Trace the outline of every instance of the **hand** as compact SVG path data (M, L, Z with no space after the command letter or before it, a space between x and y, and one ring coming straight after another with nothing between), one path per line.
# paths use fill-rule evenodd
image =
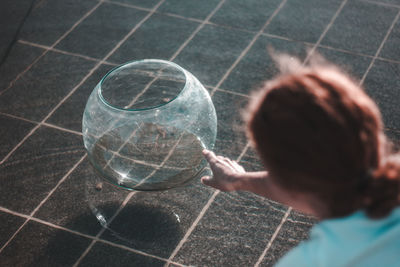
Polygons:
M203 154L208 162L213 173L213 177L207 176L202 177L201 180L203 184L213 187L222 191L231 191L238 190L241 182L240 176L245 173L245 169L235 161L233 161L225 157L220 156L216 156L212 151L203 150Z

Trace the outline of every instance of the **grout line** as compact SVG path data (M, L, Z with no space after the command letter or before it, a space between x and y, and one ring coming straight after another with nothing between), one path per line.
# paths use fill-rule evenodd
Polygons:
M30 217L29 215L24 214L10 210L10 209L0 206L0 211L5 212L3 213L8 213L12 215L13 215L27 219L31 218Z
M29 221L29 218L27 218L24 222L5 243L0 249L0 253L2 253L2 252L15 237L21 230ZM25 219L25 216L21 216L24 217Z
M99 62L102 60L100 59L95 58L88 56L87 56L77 53L70 52L63 50L62 50L48 46L19 39L18 42L25 45L36 47L54 52L57 52L62 54L69 55L82 58L91 61ZM105 61L101 62L108 65L117 66L118 64L113 63Z
M51 49L50 47L35 43L28 42L23 40L19 40L19 42L23 44L41 48L45 49L49 48L48 49L54 52L65 54L82 58L93 61L100 62L101 62L101 59L90 57L80 54L76 53L72 53L64 50L56 49L55 48ZM204 85L204 87L232 94L250 98L250 96L242 93L228 90L221 88L217 88L215 89L215 87L210 85ZM107 61L102 61L102 64L104 64L112 66L118 66L119 64ZM28 120L21 117L17 117L23 120ZM279 36L272 36L275 38L279 38ZM395 61L396 63L400 63L400 61ZM293 41L294 40L286 39L289 41ZM336 48L332 48L330 49L334 49ZM348 51L346 52L350 52L352 51ZM372 59L372 56L368 56L371 57ZM386 59L381 59L384 60Z
M364 2L372 4L376 4L377 5L389 7L400 8L400 5L393 4L381 2L369 0L360 0L360 2Z
M73 130L66 129L55 125L43 122L37 122L26 119L8 114L4 113L0 113L2 115L3 115L17 119L36 124L31 130L15 147L0 161L0 165L2 165L28 138L35 133L38 128L42 125L43 125L60 130L71 133L79 135L83 135L82 134Z
M29 221L30 217L30 216L24 214L18 213L2 207L0 207L0 210L4 212L9 213L13 215L15 215L26 219L24 222L5 243L0 249L0 253L2 253L2 252L15 237L27 223Z
M329 23L322 33L318 40L308 54L306 58L303 63L303 65L307 64L311 57L311 56L320 44L323 38L324 38L331 27L340 13L342 11L348 0L343 0L337 11L335 13L331 19Z
M300 40L293 39L285 36L281 36L269 33L264 32L260 35L276 39L285 40L285 41L301 43L305 45L312 46L316 43L312 43Z
M218 6L214 9L206 19L206 21L201 24L196 29L186 40L171 57L170 60L171 61L175 58L194 37L203 26L208 19L220 8L225 0L222 0ZM93 241L77 261L74 265L74 266L78 266L79 264L86 255L90 250L92 248L96 241ZM133 194L129 194L123 203L118 210L114 215L111 220L116 217L119 213L124 207L129 200ZM133 102L143 94L148 87L146 87L133 101ZM170 156L171 153L169 153L166 158L163 162L162 164L167 161ZM102 234L104 232L105 228L104 228L99 232L98 236ZM155 7L154 11L160 4L164 1L160 1L160 3ZM170 262L168 259L168 263ZM155 81L154 79L153 82ZM172 149L171 152L173 151Z
M121 2L117 1L104 0L105 3L106 1L106 3L120 6L125 7L136 9L144 11L151 12L153 8L148 8L142 7L135 5Z
M76 90L75 88L77 88L99 67L101 63L109 58L127 39L146 21L154 14L156 10L165 0L160 0L142 20L132 28L130 32L119 42L117 44L91 71L89 73L81 82L78 86L77 86L69 93L66 98L67 98ZM98 240L96 240L91 242L91 243L75 263L74 266L78 266L80 263L89 252L96 242ZM125 206L126 204L133 195L133 194L137 192L132 192L127 196L122 204L110 220L110 224L112 221L119 213ZM98 235L99 236L107 229L103 227L99 232ZM61 101L58 106L60 106L61 105L63 101ZM51 117L49 116L52 112L50 112L47 117Z
M192 33L183 43L177 50L169 59L169 61L174 61L175 59L180 53L194 37L204 26L208 20L212 17L223 4L226 0L221 0L220 2L201 24L195 29ZM132 106L150 87L159 77L155 76L139 94L128 104L128 108Z
M168 12L157 11L154 13L177 18L179 18L185 20L196 22L202 24L211 25L219 27L228 29L232 29L244 32L253 33L257 33L257 31L253 31L235 27L219 24L213 22L207 21L207 19L201 20L203 19L198 19L190 17L185 17L185 16L172 13ZM116 1L104 0L105 2L130 8L138 9L140 10L147 11L151 10L148 8L141 7L134 5L120 2Z
M320 44L322 40L344 7L347 2L347 0L343 0L343 1L329 23L324 30L318 40L314 45L312 49L309 52L307 56L303 61L303 65L305 65L311 57L312 55ZM263 252L260 256L254 267L258 267L264 258L266 254L272 245L276 237L280 231L287 218L292 210L292 207L289 207L286 212L284 216L282 218L281 222L276 229Z
M81 86L100 66L103 62L109 58L122 44L124 42L153 14L155 9L166 0L161 0L155 7L153 11L148 14L137 24L135 26L113 49L99 62L95 65L83 79L64 97L47 115L45 118L26 135L3 159L0 163L0 165L6 161L15 151L17 149L24 143L26 139L32 135L54 112ZM99 4L103 2L103 0L100 0ZM100 4L96 5L97 6Z
M151 16L154 12L165 0L161 0L154 8L153 11L148 14L120 41L100 62L96 64L82 80L57 104L43 120L39 123L18 143L3 159L0 163L0 165L6 161L40 126L44 124L47 119L54 113L57 108L69 98L69 96L73 94L90 76L101 64L101 63L109 58L122 44L127 39ZM53 47L72 31L75 27L95 10L104 0L100 0L98 4L82 17L74 26L55 42L52 46ZM14 235L6 243L0 250L0 253L9 243L22 228L26 224L29 219L14 233ZM77 165L73 165L75 166L66 174L70 174ZM41 55L43 56L49 50L47 50ZM36 211L40 206L39 206L34 210ZM25 72L31 68L29 67ZM85 155L80 161L82 161ZM32 62L31 66L34 64ZM56 187L59 185L58 183Z
M198 19L189 17L187 17L180 15L167 12L161 12L159 11L155 13L159 14L164 15L172 17L181 19L190 21L199 23L203 23L203 20L202 19ZM207 25L210 22L206 22Z
M163 15L182 19L199 23L205 23L206 25L210 25L223 28L228 29L244 32L256 34L257 32L258 31L243 29L245 28L240 28L232 26L220 24L214 23L216 22L207 21L200 19L190 17L186 17L182 15L174 14L174 13L159 11L157 11L154 13ZM141 7L134 5L120 2L116 1L104 0L105 2L130 8L138 9L140 10L147 11L151 10L148 8Z
M291 222L297 224L301 224L309 226L313 226L315 224L308 222L300 221L291 219L287 219L286 221Z
M206 212L213 202L215 198L220 192L219 190L215 190L213 194L209 199L208 201L202 209L195 220L186 232L184 236L180 241L173 251L168 259L168 263L164 266L169 266L169 262L173 259L187 240Z
M360 82L360 84L361 86L364 82L371 69L375 62L383 47L394 27L396 23L399 19L400 15L400 10L399 10L387 32L384 38L381 43L367 69L362 78Z
M56 49L55 48L51 49L50 47L35 43L29 42L23 40L19 40L20 43L31 46L38 47L45 49L49 48L48 49L54 52L65 54L82 58L92 61L101 62L104 64L112 66L118 66L119 64L107 61L102 61L101 59L90 57L80 54L76 53L72 53L64 50ZM204 87L227 93L228 93L241 96L248 98L250 98L250 96L242 93L228 90L221 88L217 88L215 89L215 87L210 85L204 85ZM24 120L30 120L20 117L15 117ZM272 36L270 37L277 38L281 38L278 36ZM286 39L289 41L296 41L285 38L282 38L282 39ZM334 48L329 47L325 47L335 50L339 50ZM346 52L351 53L351 51L347 51L343 50L343 52ZM393 61L396 63L400 63L400 61ZM387 60L383 58L382 58L381 60ZM14 115L8 114L12 116ZM368 56L371 57L372 59L372 56ZM366 56L368 55L363 55Z
M101 59L95 58L77 53L70 52L63 50L54 48L44 45L23 40L18 40L19 43L31 46L50 50L50 51L78 57L97 62L101 61ZM349 54L371 58L375 57L374 56L362 53L344 49L332 47L331 46L319 44L318 47ZM301 43L305 45L311 46L315 45L312 43L293 39L286 37L263 32L261 35L264 36L276 39L285 40L291 42L296 42ZM255 33L257 32L240 29L217 24L207 21L209 22L205 22L206 25L210 25L218 27L227 28L235 30L239 30L250 33ZM378 56L376 59L400 64L400 60L396 60L387 58L383 58ZM101 62L107 65L114 66L118 66L119 64L114 62L106 61ZM184 19L191 19L173 14L169 15L176 17ZM236 93L232 91L224 90L228 93ZM204 85L205 87L214 88L214 86L210 86ZM197 20L196 22L201 23L205 21ZM112 3L111 1L105 0L105 2ZM225 89L217 88L217 90L223 90ZM126 4L131 7L133 5ZM143 8L143 10L149 10L144 8ZM243 94L243 96L249 96ZM159 13L158 11L154 13ZM166 13L164 14L168 14L170 13Z
M223 4L226 0L221 0L220 2L214 9L207 17L203 23L198 26L194 31L177 50L170 58L171 59L168 60L173 61L186 46L194 37L204 26L208 20L212 17ZM74 266L78 266L82 260L92 248L96 241L93 241L89 246L84 252L74 265ZM124 207L129 200L133 194L129 194L122 205L120 207L117 212L113 215L112 219L115 218ZM132 101L134 102L145 92L148 87L148 86ZM161 165L168 160L173 150L172 148L170 152L166 157ZM161 5L164 0L163 0L159 2L159 3L153 10L153 14L157 8ZM98 234L99 237L105 230L105 228L103 228ZM167 264L168 264L172 263L170 259L168 259ZM154 79L152 82L156 81Z
M288 217L291 212L292 208L290 207L289 207L282 218L281 222L280 223L273 234L266 247L263 252L260 256L254 267L258 267L264 258L266 254L272 245L272 244L276 238L281 229L283 225L286 221Z
M82 136L82 133L77 131L65 128L49 123L44 122L42 125L52 128L71 133L81 136ZM0 112L0 116L1 115L15 119L20 120L37 125L38 124L40 124L40 122L35 121L21 117L14 115L6 113Z
M332 47L327 45L321 45L321 44L317 47L326 49L340 52L353 55L365 57L369 58L373 58L373 56L366 54L358 52L356 52L339 48Z
M3 160L0 161L0 165L1 165L17 150L32 134L39 128L41 124L39 123L34 127L33 127L29 133L11 150L3 159Z
M187 17L180 15L167 12L157 11L155 13L177 18L183 19L185 20L197 22L202 24L203 20L189 17ZM125 3L116 1L105 0L105 2L125 7L132 8L144 11L151 11L151 9L137 6L132 4Z
M267 20L266 22L261 29L257 32L253 38L247 46L241 53L239 56L231 66L225 73L223 76L212 91L210 95L213 96L215 92L221 85L231 73L233 70L242 59L247 53L248 52L259 37L264 31L271 22L273 19L279 12L283 7L286 4L287 0L283 0L277 8Z
M90 251L95 244L99 239L99 237L103 234L106 229L108 229L108 225L110 225L120 212L126 205L127 203L136 192L130 192L118 209L113 215L110 219L106 226L102 226L102 228L95 237L90 244L74 264L73 267L75 267L79 265L84 258Z
M318 47L340 52L353 55L365 57L369 58L373 58L374 56L354 51L338 48L333 47L331 46L319 44ZM298 40L293 39L280 36L267 33L262 33L262 35L267 37L284 40L291 42L298 42L308 46L315 45L315 44ZM379 57L379 55L376 59L389 62L400 64L400 60L396 60L387 58Z
M378 56L376 59L379 60L388 62L398 64L400 64L400 60L396 60L392 59L384 58Z
M150 254L122 245L114 243L113 242L97 238L97 237L86 234L55 224L38 218L32 217L28 215L13 211L6 208L0 206L0 211L11 214L15 216L16 216L27 219L27 220L24 224L24 225L30 220L50 227L56 229L64 231L80 236L93 240L103 243L126 250L127 250L134 253L153 258L163 261L168 261L167 259L154 255ZM173 264L184 267L185 265L173 262Z
M44 122L43 124L42 122L42 125L52 128L67 132L77 135L82 136L82 133L77 131L61 127L60 127L56 125Z
M347 2L347 0L343 0L343 1L338 9L332 18L330 22L322 33L318 40L314 45L312 49L309 52L307 56L303 61L303 65L307 63L316 49L320 44L322 40L325 36L330 28L333 24L336 19ZM290 213L292 209L290 206L282 218L281 222L276 229L263 252L260 256L254 267L258 267L264 258L266 254L272 245L276 237L277 236Z
M189 237L213 202L215 198L220 192L219 190L216 190L202 209L197 217L173 251L168 259L168 263L164 266L169 266L169 263L177 254ZM232 65L221 79L217 85L210 94L212 95L222 83L241 59L244 56L254 43L257 38L261 35L261 33L269 24L286 2L286 0L283 0L271 16L266 22L259 32L254 36L252 40L247 47L243 50L241 54ZM248 142L245 147L241 153L236 160L238 163L246 152L249 146ZM207 19L208 20L211 16L208 16ZM222 0L220 3L224 1Z
M168 169L179 170L185 170L188 168L179 167L175 167L166 165L162 166L161 162L160 164L158 164L148 163L142 160L136 160L129 157L121 154L117 151L108 150L113 154L113 158L115 156L122 158L123 158L134 163L159 169L159 168L164 167L164 168ZM100 148L104 150L107 150L107 148L101 145L99 145ZM107 163L106 166L108 165ZM110 160L109 161L110 163Z
M88 155L85 153L73 166L59 181L56 185L47 195L40 203L31 213L30 215L31 217L35 215L36 213L41 207L53 194L58 188L70 175L81 163L86 157Z
M38 124L39 122L28 119L14 115L6 113L0 112L0 116L1 115L11 118L15 119L20 120L34 124Z
M227 90L226 89L211 87L216 90L213 91L218 91L231 94L234 95L241 96L247 98L252 98L252 96L244 94L239 92Z
M240 155L239 154L237 162L239 162L247 152L250 146L250 141L248 141L245 147L242 151Z
M106 244L111 245L111 246L126 250L131 252L145 256L163 261L168 262L168 260L164 258L154 255L138 250L122 245L111 242L106 240L100 239L96 241ZM172 263L179 266L185 267L186 266L179 263L171 262Z
M385 127L384 130L390 131L398 133L400 133L400 129L391 128L387 127Z
M62 178L56 185L41 202L31 213L28 217L28 215L23 215L19 213L13 212L10 210L0 207L0 210L5 211L14 215L15 215L26 218L25 222L21 225L7 241L0 249L0 254L4 249L15 237L22 229L33 217L32 217L45 202L55 191L66 179L76 168L83 160L86 156L86 153L78 162L74 164L74 165Z
M186 46L194 37L204 26L209 20L221 7L225 2L225 0L221 0L218 5L214 8L206 18L194 31L185 41L171 57L169 60L171 61L175 60L175 59L178 55Z
M60 42L71 32L84 20L96 10L103 2L103 0L100 0L96 5L85 14L67 31L58 39L54 42L51 48L53 48ZM45 55L46 55L49 50L45 50L42 54L35 59L27 68L17 75L17 76L14 80L10 82L7 88L0 92L0 96L1 95L6 91L12 87L15 83L17 81L29 70Z

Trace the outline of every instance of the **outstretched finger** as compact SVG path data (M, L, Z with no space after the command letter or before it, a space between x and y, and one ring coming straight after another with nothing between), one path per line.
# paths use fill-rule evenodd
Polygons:
M201 182L205 185L209 186L213 186L214 184L212 177L208 176L205 176L201 178Z
M214 152L210 151L205 149L204 151L203 149L203 154L208 162L213 163L214 163L218 160L216 154L215 156Z

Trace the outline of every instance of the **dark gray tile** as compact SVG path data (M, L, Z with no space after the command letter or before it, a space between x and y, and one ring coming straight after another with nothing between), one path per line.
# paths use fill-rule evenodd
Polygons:
M0 159L3 159L29 132L35 125L31 123L24 121L12 118L0 114L0 134L2 142L0 144Z
M18 0L4 0L0 2L0 37L0 60L1 62L8 52L10 47L16 39L19 29L28 13L31 3L30 1Z
M198 32L188 45L183 50L174 61L178 64L185 68L195 76L205 85L213 85L217 84L224 74L234 62L251 40L252 34L210 25L206 25L202 30Z
M339 7L342 1L340 0L329 1L309 0L304 1L287 1L284 6L266 29L265 32L268 33L293 39L313 43L317 42L324 30Z
M385 132L385 133L389 139L390 142L392 143L394 148L398 150L400 150L400 132L399 130L395 130L387 129Z
M249 0L245 1L237 0L227 0L211 19L210 21L217 24L253 31L259 31L278 7L282 0Z
M400 20L398 20L388 38L383 47L383 48L378 56L384 58L395 60L400 60Z
M95 206L97 210L101 210L101 214L108 219L112 217L113 213L112 208L119 207L127 195L127 191L119 189L107 183L103 183L101 192L93 189L101 180L90 165L88 160L84 160L77 168L59 187L37 212L34 217L83 233L95 236L100 231L101 227L94 214L91 205Z
M0 111L37 121L41 121L62 99L89 71L94 66L94 62L85 60L81 58L52 52L49 52L42 58L27 72L9 89L0 95Z
M0 167L2 179L0 179L0 205L9 209L27 214L31 212L47 195L54 187L57 183L70 169L84 153L81 137L73 134L45 127L41 127L20 147Z
M216 198L186 242L173 260L183 264L205 266L251 266L255 264L262 253L272 235L279 224L286 209L277 209L276 206L264 198L245 193L220 193Z
M247 141L244 124L241 113L247 105L248 98L219 91L217 91L212 98L215 106L218 120L217 138L214 150L216 153L236 160L246 145Z
M306 53L306 45L300 42L295 42L263 36L260 36L249 51L234 69L221 86L224 90L229 90L246 94L260 86L262 82L273 77L279 73L279 70L276 68L275 63L267 51L268 46L270 46L278 52L288 53L296 57L304 58Z
M38 57L43 53L42 49L17 43L13 47L7 59L0 67L0 95L4 90L9 87L11 82L23 71Z
M30 221L17 235L7 247L0 254L0 266L72 266L84 251L90 243L91 240L65 231L56 229L33 221Z
M245 170L249 172L256 171L261 171L265 170L260 158L254 148L250 147L249 148L240 161L239 164L243 166Z
M373 59L370 57L362 56L330 49L319 47L316 52L323 56L325 59L341 68L344 71L356 79L361 80L370 63Z
M56 48L97 58L102 58L107 55L107 53L113 49L120 40L122 40L139 21L144 18L147 13L144 11L108 3L103 3L101 6L80 24L64 39L56 46Z
M287 220L283 225L278 235L272 244L265 257L259 266L272 266L283 256L291 249L296 246L302 241L307 239L310 230L313 224L308 223L310 222L297 221L295 216L290 215Z
M189 18L204 19L207 17L218 4L221 0L196 1L198 0L166 0L158 9L158 11L168 13L174 14Z
M389 7L357 1L349 1L344 7L342 11L336 19L334 23L327 33L325 37L322 41L322 44L334 47L362 53L370 55L374 55L381 43L395 16L397 11Z
M288 221L290 221L294 223L298 223L307 225L311 226L317 224L319 221L316 217L306 214L302 212L299 212L293 209L288 217ZM308 234L308 231L305 233Z
M90 251L85 257L82 261L79 266L88 266L92 267L97 266L113 266L117 267L122 266L134 266L149 267L164 266L165 262L157 259L145 256L138 254L102 243L97 242Z
M28 41L47 45L51 45L56 41L93 7L99 2L94 0L82 1L78 3L74 0L56 0L54 1L37 1L30 15L24 24L20 34L20 39Z
M90 77L90 78L73 93L54 113L46 122L54 124L60 126L64 128L71 129L76 131L81 132L82 126L82 118L85 107L89 96L96 86L100 81L105 74L114 67L107 65L101 65Z
M144 0L146 1L140 0L110 0L113 2L128 4L144 8L153 8L156 4L160 2L160 0Z
M136 193L112 223L109 230L105 231L101 238L118 243L155 255L166 258L170 255L182 238L212 194L212 189L203 185L197 180L190 185L165 191L141 192Z
M399 5L400 7L400 0L372 0L372 1L370 0L371 1L369 2L374 2L386 4ZM363 0L367 2L370 1L368 0Z
M26 219L22 218L23 217L18 217L8 213L0 212L0 247L2 247L22 224L23 224Z
M396 130L400 130L400 122L399 118L400 110L400 81L398 78L400 74L400 64L399 64L376 60L365 81L364 84L366 91L377 103L382 114L385 126Z
M198 25L198 23L182 19L159 14L153 14L109 59L113 62L122 63L130 60L151 58L158 59L169 59L178 49L182 44L192 33Z

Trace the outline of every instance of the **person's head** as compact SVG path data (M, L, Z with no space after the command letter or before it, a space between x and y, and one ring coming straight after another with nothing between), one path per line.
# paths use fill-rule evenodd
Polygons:
M299 67L293 72L281 75L265 84L249 106L248 134L273 180L282 188L292 192L311 194L327 208L318 212L323 217L341 217L363 208L370 217L378 218L386 215L399 204L400 172L400 160L398 155L390 153L384 132L380 113L376 105L357 83L334 67L326 65Z

